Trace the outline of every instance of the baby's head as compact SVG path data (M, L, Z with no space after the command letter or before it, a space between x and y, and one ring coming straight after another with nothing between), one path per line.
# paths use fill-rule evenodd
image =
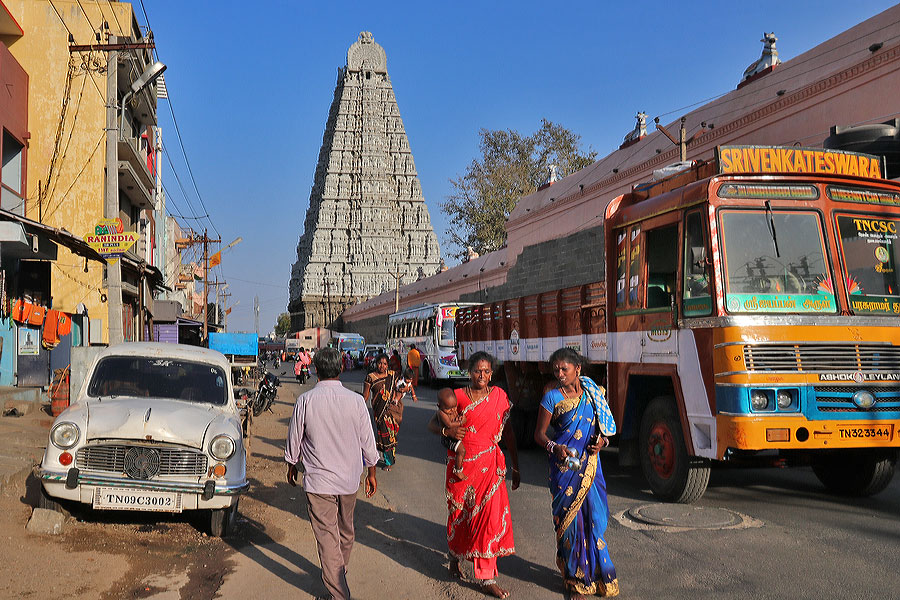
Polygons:
M438 398L439 410L447 415L455 417L457 413L457 401L455 393L450 388L446 388L438 391Z
M403 379L407 381L411 381L413 378L413 370L408 367L403 370L402 375Z

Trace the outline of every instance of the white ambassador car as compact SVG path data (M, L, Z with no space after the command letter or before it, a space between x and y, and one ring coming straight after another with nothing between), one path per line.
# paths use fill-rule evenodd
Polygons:
M82 386L70 407L55 419L42 461L35 471L43 486L42 503L51 508L57 499L86 503L95 509L180 512L184 510L208 510L210 532L218 537L227 533L235 518L239 495L249 489L240 415L233 396L230 365L221 353L194 346L143 342L119 344L104 350L95 359Z

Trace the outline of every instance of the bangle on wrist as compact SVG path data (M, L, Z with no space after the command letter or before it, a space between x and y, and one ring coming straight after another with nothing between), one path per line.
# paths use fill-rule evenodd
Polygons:
M548 453L552 453L557 445L554 441L550 440L549 439L546 445L546 449Z
M446 435L445 431L446 427L442 427L441 431L441 435L446 437Z

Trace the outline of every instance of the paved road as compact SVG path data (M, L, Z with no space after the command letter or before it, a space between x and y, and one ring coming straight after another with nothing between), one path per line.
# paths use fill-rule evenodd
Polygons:
M723 530L641 530L612 519L607 538L619 577L623 597L639 599L750 598L900 598L900 477L883 493L871 499L841 499L826 495L809 469L718 469L714 470L708 492L697 505L706 509L726 508L746 516L745 526ZM474 588L450 582L446 574L446 504L443 488L443 452L437 440L424 427L435 408L435 391L422 387L419 404L408 404L401 429L398 464L391 473L379 472L379 492L371 501L360 498L356 512L357 543L352 555L349 581L355 599L432 598L472 599L484 597ZM273 411L254 422L253 456L249 466L256 488L240 505L244 520L234 541L233 569L220 586L218 597L301 597L323 593L314 543L307 519L302 491L284 483L283 440L293 400L301 388L291 381L282 387ZM501 580L517 598L562 598L561 581L554 565L554 546L546 478L546 456L537 450L521 453L523 486L510 494L518 555L500 560ZM617 467L614 449L601 454L613 514L654 502L636 471ZM348 387L359 390L362 373L357 371L342 377Z

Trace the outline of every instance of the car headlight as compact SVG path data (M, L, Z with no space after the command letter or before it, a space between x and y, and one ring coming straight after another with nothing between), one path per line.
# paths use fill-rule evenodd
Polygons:
M50 440L54 446L63 450L71 448L78 442L80 435L79 428L74 423L68 422L62 422L53 427L50 433Z
M209 448L210 454L216 459L222 461L228 460L234 453L236 448L234 440L230 437L226 435L217 435L211 442Z
M750 394L750 400L751 408L756 411L762 411L767 409L769 404L769 397L763 390L752 390Z

